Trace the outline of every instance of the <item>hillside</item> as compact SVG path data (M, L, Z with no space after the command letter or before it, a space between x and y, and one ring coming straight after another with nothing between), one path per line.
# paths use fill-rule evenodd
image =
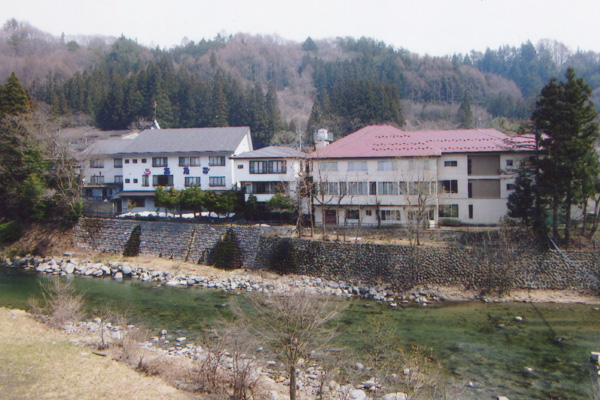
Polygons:
M506 46L498 49L437 57L422 56L366 38L335 38L297 43L274 36L252 36L243 34L190 41L169 49L147 48L127 38L54 36L42 32L30 25L12 19L6 22L0 32L0 79L5 80L13 70L35 100L50 104L53 113L72 116L85 115L102 129L123 129L136 124L142 124L156 116L162 127L250 125L260 144L270 143L275 135L285 141L281 132L310 131L324 125L339 137L370 123L392 123L412 129L457 127L459 123L456 117L459 105L468 94L475 126L489 126L504 118L520 121L528 118L539 90L551 77L564 75L563 71L570 65L592 86L597 98L600 85L600 54L579 51L573 52L557 42L525 43L518 48Z

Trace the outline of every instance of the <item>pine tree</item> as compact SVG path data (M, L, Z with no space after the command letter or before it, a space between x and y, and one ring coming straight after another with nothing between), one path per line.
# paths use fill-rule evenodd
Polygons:
M32 105L28 94L25 88L21 84L13 71L8 79L7 79L5 87L0 87L0 118L6 115L14 115L31 111Z

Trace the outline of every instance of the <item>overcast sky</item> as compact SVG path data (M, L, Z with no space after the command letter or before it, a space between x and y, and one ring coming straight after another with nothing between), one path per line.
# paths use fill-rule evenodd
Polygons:
M310 35L314 40L342 36L375 38L397 48L402 47L419 54L444 55L473 50L483 51L488 47L495 49L504 44L517 46L530 39L535 45L540 39L553 39L564 43L572 49L600 51L600 0L286 0L186 0L3 0L0 9L1 23L13 17L20 21L27 21L39 29L57 35L99 34L113 36L124 35L145 45L168 47L180 44L184 37L194 41L213 38L219 33L276 34L283 38L301 42Z

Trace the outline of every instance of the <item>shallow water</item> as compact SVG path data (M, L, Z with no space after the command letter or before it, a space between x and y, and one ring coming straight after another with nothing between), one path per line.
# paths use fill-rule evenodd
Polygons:
M368 338L373 332L373 321L384 320L393 326L395 335L406 345L414 344L433 349L434 357L442 363L450 381L460 384L472 383L474 387L467 387L458 398L465 399L494 399L501 394L512 399L589 399L592 372L589 360L590 351L600 351L600 313L594 306L580 305L508 303L496 304L477 302L412 307L393 309L387 306L353 299L339 321L344 332L339 339L340 343L358 350L368 351ZM107 305L127 315L131 321L158 329L167 329L177 335L199 337L218 316L231 316L227 305L234 295L211 289L189 288L176 288L130 280L120 282L109 279L70 277L71 282L85 294L87 307L91 309ZM49 276L0 267L0 307L26 308L27 299L39 294L40 282L47 280ZM514 321L517 316L523 317L523 322ZM526 372L526 368L531 368L533 372Z

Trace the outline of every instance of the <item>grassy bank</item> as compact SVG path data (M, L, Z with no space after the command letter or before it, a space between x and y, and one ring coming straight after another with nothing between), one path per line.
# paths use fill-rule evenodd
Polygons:
M24 311L0 308L0 394L0 398L7 399L170 399L191 399L199 397L175 389L158 378L144 376L108 357L102 357L92 354L92 349L72 343L73 338L61 331L52 329L34 320Z

